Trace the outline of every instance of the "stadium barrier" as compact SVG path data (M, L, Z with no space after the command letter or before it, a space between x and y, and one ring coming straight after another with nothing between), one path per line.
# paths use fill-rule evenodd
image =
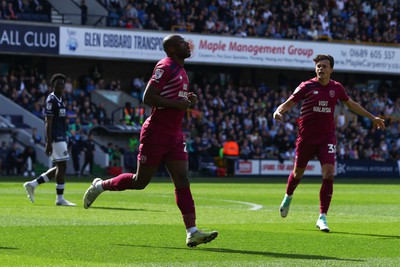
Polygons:
M335 167L336 177L345 178L375 178L379 177L384 178L400 178L400 161L384 161L386 162L374 161L348 160L338 160ZM238 160L235 170L235 175L240 176L285 176L289 175L293 168L293 161L286 160L282 162L275 160L260 160ZM306 169L305 175L310 176L321 176L321 167L319 161L315 160L310 161Z

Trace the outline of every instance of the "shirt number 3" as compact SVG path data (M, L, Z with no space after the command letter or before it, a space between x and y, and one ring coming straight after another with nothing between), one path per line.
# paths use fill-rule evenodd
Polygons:
M333 144L328 144L328 153L336 153L336 146Z

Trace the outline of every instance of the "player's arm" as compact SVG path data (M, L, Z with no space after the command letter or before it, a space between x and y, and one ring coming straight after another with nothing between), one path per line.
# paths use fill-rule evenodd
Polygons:
M362 107L361 105L350 98L349 99L349 100L343 102L350 110L357 114L368 118L372 120L373 122L373 124L376 128L384 130L385 128L385 126L384 119L383 119L379 117L375 116Z
M47 155L51 155L52 151L52 141L53 143L52 136L52 130L53 116L47 116L49 115L45 116L45 125L46 143L45 150Z
M279 106L273 114L273 118L276 120L280 121L284 121L283 114L290 110L296 103L290 99L287 99L286 101Z
M148 105L156 107L170 108L174 108L182 110L187 110L192 103L188 98L184 98L180 100L167 99L167 98L161 96L161 90L159 89L155 86L150 83L148 83L145 90L143 98L143 102ZM196 99L197 101L197 96Z

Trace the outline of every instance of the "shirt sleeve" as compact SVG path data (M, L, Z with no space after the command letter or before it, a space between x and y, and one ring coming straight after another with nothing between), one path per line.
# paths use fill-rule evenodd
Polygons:
M339 99L342 101L348 101L350 97L348 95L344 87L340 84L339 83L340 87L340 92Z
M49 96L46 100L45 115L48 116L54 116L54 113L56 105L55 104L52 98L50 97Z
M169 80L171 76L171 71L170 73L169 67L162 64L157 64L154 69L153 72L153 73L149 81L149 85L150 84L161 90L167 83Z
M296 103L297 103L302 99L304 98L306 91L306 87L304 82L297 87L293 93L289 98L289 100L291 100Z

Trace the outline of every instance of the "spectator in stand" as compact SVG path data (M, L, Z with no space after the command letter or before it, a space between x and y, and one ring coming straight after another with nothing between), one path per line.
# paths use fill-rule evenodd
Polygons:
M15 9L16 13L25 13L27 9L27 7L24 0L15 0L12 2Z
M72 159L73 163L73 167L75 172L75 176L80 176L80 155L82 151L82 142L81 135L76 132L75 130L70 130L70 135L68 139L68 146L71 152Z
M94 156L95 148L95 143L93 139L93 135L91 134L90 133L85 141L84 140L82 145L84 154L84 162L80 172L80 175L83 176L83 175L88 164L89 164L89 174L92 175L93 175Z
M0 150L0 175L4 175L7 169L8 164L7 160L9 151L9 147L7 145L6 141L2 141L1 143Z
M6 157L7 166L6 164L7 175L18 175L22 173L23 160L22 156L22 152L23 152L20 148L17 143L13 143L11 147L12 148L8 150L7 159Z
M97 120L98 124L103 125L108 124L108 122L106 110L104 106L104 102L100 103L96 110L96 116L95 116Z
M12 2L8 2L7 5L7 13L6 13L9 18L9 19L13 20L18 19L17 15Z
M29 3L28 4L30 12L37 14L42 13L43 13L44 9L44 7L42 3L42 0L28 0Z
M116 144L115 144L112 151L113 151L112 158L111 166L118 167L122 166L121 165L121 159L123 154L121 148Z
M30 138L31 143L35 144L44 145L44 143L41 135L38 133L37 128L32 128L32 132L31 139Z
M24 150L21 157L22 159L22 165L23 173L24 177L29 177L27 176L34 177L36 176L35 171L36 157L36 153L35 149L31 146L27 146Z

